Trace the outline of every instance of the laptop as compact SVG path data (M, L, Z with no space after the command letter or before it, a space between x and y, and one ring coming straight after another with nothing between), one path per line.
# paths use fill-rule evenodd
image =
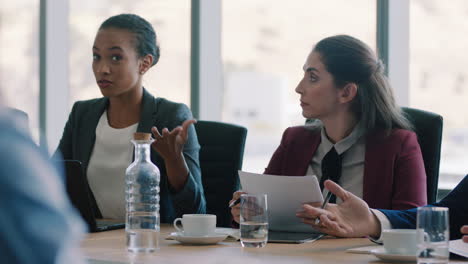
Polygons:
M79 211L82 217L87 224L90 232L97 232L125 228L125 224L122 220L102 219L97 219L92 208L92 200L87 181L85 178L82 165L80 161L72 160L64 160L64 165L66 177L66 190L70 200L75 208Z

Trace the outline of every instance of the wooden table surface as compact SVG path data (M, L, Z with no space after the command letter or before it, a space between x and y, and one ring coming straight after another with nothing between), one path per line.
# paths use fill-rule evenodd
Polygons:
M81 248L87 258L95 260L91 263L110 263L105 261L121 263L155 263L174 264L183 263L196 264L200 263L207 264L215 263L226 264L255 264L266 263L270 264L279 263L345 263L349 264L356 263L385 263L372 255L364 254L354 254L345 252L346 249L351 248L376 245L364 238L350 239L344 239L326 238L312 243L296 244L283 244L269 243L263 248L242 248L239 242L226 241L213 245L185 245L173 240L164 239L175 229L168 225L161 225L161 231L160 248L153 253L132 254L127 251L125 243L125 229L88 234L82 243ZM96 260L104 260L102 262Z

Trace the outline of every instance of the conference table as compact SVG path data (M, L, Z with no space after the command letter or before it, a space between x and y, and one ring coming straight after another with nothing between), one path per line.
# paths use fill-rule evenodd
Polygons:
M346 239L342 238L325 238L311 243L297 244L285 244L269 243L263 248L242 248L240 242L232 240L226 240L214 245L190 245L182 244L177 241L164 239L171 233L175 231L172 225L164 224L161 227L161 234L159 244L159 249L152 253L140 253L136 254L128 252L126 248L125 229L94 233L88 234L81 244L81 248L87 259L92 263L153 263L176 264L182 263L186 264L197 263L209 264L213 263L230 264L259 264L266 263L270 264L281 263L345 263L349 264L356 263L387 263L370 254L358 254L346 252L346 249L376 245L365 238ZM450 263L457 263L451 259Z

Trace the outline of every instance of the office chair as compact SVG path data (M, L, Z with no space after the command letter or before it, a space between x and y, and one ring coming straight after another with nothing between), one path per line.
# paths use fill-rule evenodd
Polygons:
M200 163L202 179L207 206L207 213L217 215L217 226L230 227L231 219L230 209L228 203L234 192L240 189L240 182L238 174L238 170L242 169L243 156L247 132L246 128L236 125L218 122L208 121L198 121L195 126L199 142L201 146L200 153Z
M414 131L417 135L423 157L427 178L427 199L429 204L436 202L438 184L441 148L443 124L443 118L439 114L412 108L402 107L402 112L413 125Z

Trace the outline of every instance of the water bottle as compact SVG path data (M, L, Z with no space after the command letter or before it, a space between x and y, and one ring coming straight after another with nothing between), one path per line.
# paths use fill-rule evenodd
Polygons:
M134 161L126 170L126 174L125 178L126 184L126 234L128 251L133 252L152 252L159 247L160 222L159 207L159 194L160 172L157 166L151 162L150 155L151 144L153 140L150 133L140 133L136 132L132 141L134 145Z

